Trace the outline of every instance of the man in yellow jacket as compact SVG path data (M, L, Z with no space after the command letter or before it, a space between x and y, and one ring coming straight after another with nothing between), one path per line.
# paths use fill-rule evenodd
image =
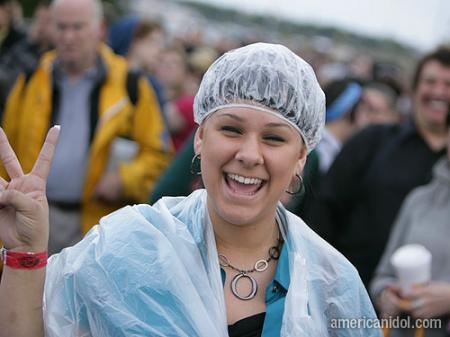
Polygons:
M126 61L112 52L109 48L101 43L102 31L102 9L100 0L55 0L52 5L52 20L55 30L55 51L45 54L35 72L20 76L8 99L2 125L25 171L31 170L47 131L54 124L61 124L61 132L47 186L50 209L50 242L49 253L54 253L80 239L82 235L98 222L100 217L130 202L146 202L155 181L167 166L171 156L171 147L166 129L154 94L145 78L136 78L135 103L127 89L130 78ZM125 150L128 160L116 156L116 144L127 143Z

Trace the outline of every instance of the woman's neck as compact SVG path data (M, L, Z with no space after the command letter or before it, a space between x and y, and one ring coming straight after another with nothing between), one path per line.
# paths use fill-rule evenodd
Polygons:
M219 253L233 253L233 255L244 255L250 257L254 256L261 259L261 255L266 255L269 248L275 246L279 237L279 230L275 218L275 212L272 218L252 224L238 225L232 224L225 221L218 216L216 212L209 212L214 231L217 248Z

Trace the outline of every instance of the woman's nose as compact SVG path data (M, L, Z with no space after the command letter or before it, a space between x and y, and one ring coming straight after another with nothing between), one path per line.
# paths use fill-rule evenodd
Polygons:
M241 144L239 149L235 157L236 159L246 166L250 167L252 166L264 164L264 160L260 143L256 137L247 137Z

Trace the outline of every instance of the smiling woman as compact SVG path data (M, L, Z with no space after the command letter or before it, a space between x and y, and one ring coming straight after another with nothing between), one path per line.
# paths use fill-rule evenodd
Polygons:
M0 195L1 214L0 238L7 245L3 253L6 263L0 290L0 302L11 304L0 308L0 325L8 336L42 336L44 329L46 336L284 336L319 336L364 337L381 336L381 331L363 326L350 329L332 329L331 322L337 319L375 319L375 314L366 292L353 266L340 254L308 228L302 220L289 212L278 201L285 191L295 192L309 151L318 143L324 122L324 95L310 66L284 46L258 43L228 52L216 61L205 74L195 101L195 118L199 126L193 144L206 190L199 190L185 198L163 198L153 206L141 205L124 208L102 219L79 244L51 257L45 273L45 261L41 261L39 268L19 267L15 259L29 256L44 259L48 228L44 185L56 140L56 131L52 131L32 174L24 175L4 135L0 134L0 155L12 179L10 183L0 181L4 191ZM26 316L30 323L27 332L11 322L10 316ZM34 309L42 306L42 294L44 298L44 311Z
M298 132L288 123L272 114L266 113L253 109L249 103L249 107L229 107L220 109L200 127L196 135L195 144L196 153L201 154L202 172L203 181L208 192L208 204L213 224L222 220L234 224L254 225L261 228L274 226L274 216L278 200L295 176L302 171L306 156L306 148Z

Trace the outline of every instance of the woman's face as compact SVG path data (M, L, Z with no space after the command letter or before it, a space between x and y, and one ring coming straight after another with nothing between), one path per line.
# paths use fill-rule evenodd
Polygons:
M218 111L205 121L196 134L195 147L196 153L201 155L201 167L203 181L208 192L208 210L213 221L222 221L236 225L250 225L265 221L273 221L277 203L295 175L303 170L307 152L299 133L286 122L275 116L250 108L231 108Z
M167 86L176 86L182 84L185 79L186 75L186 70L185 61L181 55L175 51L167 51L162 53L159 64L157 68L156 73L161 82Z
M398 115L390 105L389 102L389 98L379 90L370 88L366 88L363 92L361 100L357 106L356 111L356 118L355 122L358 128L362 128L372 124L382 124L397 123L399 120Z
M156 30L149 33L144 37L135 40L132 44L130 48L130 54L143 66L146 71L153 72L156 68L160 61L160 55L163 49L164 45L164 36L162 31Z

